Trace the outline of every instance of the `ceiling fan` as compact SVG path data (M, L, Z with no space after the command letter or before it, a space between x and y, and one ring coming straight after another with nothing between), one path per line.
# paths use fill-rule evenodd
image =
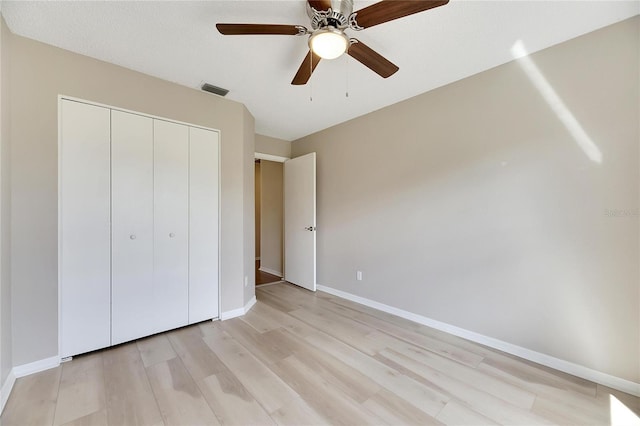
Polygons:
M392 75L400 69L394 64L357 39L348 37L344 31L348 29L357 31L447 4L449 0L384 0L354 12L353 7L353 0L307 0L307 13L311 21L311 30L299 25L217 23L216 27L222 35L288 35L303 36L308 35L309 51L298 70L291 84L296 85L303 85L307 83L321 59L334 59L346 53L384 78Z

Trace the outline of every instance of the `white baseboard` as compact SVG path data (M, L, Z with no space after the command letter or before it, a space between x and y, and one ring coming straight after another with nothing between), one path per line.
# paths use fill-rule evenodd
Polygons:
M1 415L12 391L16 378L13 368L9 373L7 377L0 390L0 413Z
M260 267L259 270L260 271L282 278L283 276L282 272L267 268L263 267Z
M44 359L14 367L12 371L14 372L16 378L18 378L57 367L60 365L61 358L58 356L48 358Z
M16 379L22 377L60 366L60 357L57 356L52 357L40 360L34 362L13 367L9 373L5 381L0 390L0 414L1 414L10 395Z
M257 301L255 294L254 295L244 307L244 314L245 314L254 306Z
M577 364L529 349L442 322L381 303L323 285L317 285L318 290L391 314L422 324L427 326L513 355L587 380L640 397L640 383L635 382L611 375Z
M251 308L256 302L256 296L254 295L244 307L236 309L230 311L222 312L220 315L220 320L222 321L226 320L245 315Z

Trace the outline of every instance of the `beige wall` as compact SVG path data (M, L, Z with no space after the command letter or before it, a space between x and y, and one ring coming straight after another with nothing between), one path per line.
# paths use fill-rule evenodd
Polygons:
M280 139L275 138L257 134L255 136L255 152L273 155L281 157L291 158L291 142Z
M283 163L262 160L260 165L261 175L261 223L260 227L261 231L261 248L260 252L261 260L261 268L266 268L266 272L277 272L282 277L283 267L282 263L283 255Z
M57 269L57 96L62 94L221 130L221 299L223 312L242 307L249 294L243 287L243 280L247 273L246 256L253 260L253 181L254 119L242 104L184 87L14 35L12 39L11 68L12 75L11 124L12 233L13 363L18 365L53 356L58 353Z
M255 149L255 122L253 116L243 106L243 128L242 126L243 133L242 144L243 152L242 161L243 189L243 208L242 212L243 222L243 239L244 249L243 253L244 271L244 279L243 306L246 306L255 296L255 199L254 197L255 185L254 175L255 171L254 165L255 165L254 155Z
M293 157L317 151L318 189L318 279L319 283L632 381L640 382L639 229L639 16L531 55L531 59L603 155L601 164L591 160L579 145L560 118L561 107L549 105L520 62L509 63L293 142ZM364 271L364 281L355 281L356 270Z
M255 227L255 257L258 258L260 257L261 249L261 231L260 227L261 217L261 171L261 165L259 161L256 161L255 164Z
M0 16L0 148L0 230L1 234L0 241L0 388L3 384L12 367L12 332L11 309L11 255L10 248L11 242L10 215L11 211L10 162L10 83L9 64L11 35L2 17Z

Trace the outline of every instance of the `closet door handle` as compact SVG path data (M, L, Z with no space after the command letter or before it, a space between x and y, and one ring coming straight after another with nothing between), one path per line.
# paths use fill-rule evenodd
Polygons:
M175 233L169 233L169 237L172 238L176 237L175 236Z
M129 238L132 240L135 240L136 239L136 235L132 234L132 236L131 234Z

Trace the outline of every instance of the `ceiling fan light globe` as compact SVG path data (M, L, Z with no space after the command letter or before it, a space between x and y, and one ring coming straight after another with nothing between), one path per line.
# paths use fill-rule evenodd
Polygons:
M333 59L337 58L346 52L350 43L348 37L341 31L333 29L321 29L314 32L309 39L309 47L314 53L323 59Z

